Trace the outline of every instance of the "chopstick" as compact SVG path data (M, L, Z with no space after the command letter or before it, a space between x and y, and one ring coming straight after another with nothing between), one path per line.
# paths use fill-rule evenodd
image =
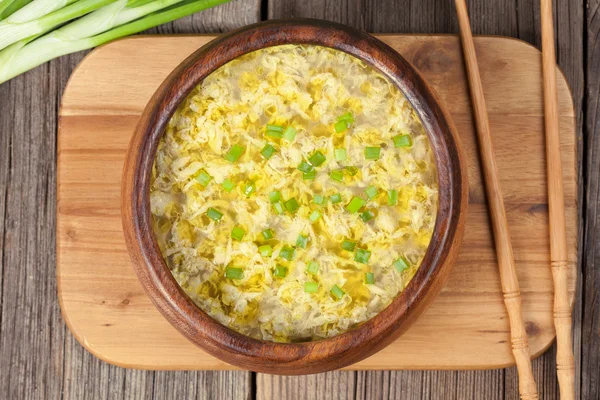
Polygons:
M567 271L568 263L565 218L562 166L560 148L558 108L558 101L556 83L556 67L552 4L552 0L541 0L542 65L543 75L544 103L548 191L551 267L554 285L554 323L557 336L557 349L556 362L561 400L574 399L574 362L571 331L572 324L571 309L568 298Z
M522 400L538 399L537 388L533 377L528 340L522 315L521 297L515 267L507 220L491 139L489 122L470 24L465 0L455 0L456 9L460 28L460 34L475 117L477 135L486 191L491 217L494 238L505 305L508 313L511 333L511 344L517 367L519 379L519 391Z

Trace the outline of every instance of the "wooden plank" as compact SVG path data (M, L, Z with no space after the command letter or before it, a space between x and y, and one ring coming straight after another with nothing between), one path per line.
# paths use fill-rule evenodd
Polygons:
M155 372L126 370L102 362L82 348L64 326L56 296L57 290L55 276L56 144L57 116L62 92L71 73L87 52L83 52L53 61L0 86L0 371L0 399L54 399L173 398L170 394L155 385ZM152 30L163 33L221 32L257 21L260 16L260 0L238 0ZM193 392L181 391L201 399L246 398L251 388L251 374L246 372L174 372L160 375L160 379L178 383L184 376L195 382Z

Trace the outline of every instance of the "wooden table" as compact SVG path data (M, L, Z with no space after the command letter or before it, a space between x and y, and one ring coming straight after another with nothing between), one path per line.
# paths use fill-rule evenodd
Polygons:
M86 53L79 53L51 62L0 86L0 399L38 398L43 399L186 398L334 399L425 398L480 399L517 398L516 369L481 371L432 371L338 372L302 377L280 377L244 372L159 372L128 370L105 364L83 349L70 334L61 318L56 295L55 262L56 190L56 150L57 113L63 89L72 70ZM574 331L578 395L586 400L600 397L600 128L600 41L600 0L555 0L558 38L558 60L571 86L578 116L578 138L580 197L579 295L574 310ZM221 32L267 18L310 17L335 20L372 32L456 33L458 29L451 0L236 0L231 3L156 29L149 33ZM470 0L469 4L474 33L513 36L539 46L540 40L538 0ZM541 399L558 399L553 348L533 362Z

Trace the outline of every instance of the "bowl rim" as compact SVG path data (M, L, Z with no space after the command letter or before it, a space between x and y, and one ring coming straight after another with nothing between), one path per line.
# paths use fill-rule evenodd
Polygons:
M322 372L343 367L365 358L389 344L412 324L440 291L448 276L462 240L467 203L467 170L455 126L432 90L414 68L392 48L370 35L340 24L322 20L294 19L290 20L272 20L250 25L220 36L197 50L173 70L153 95L143 112L130 143L123 170L122 191L122 221L127 245L138 279L153 302L166 319L191 341L212 355L236 366L256 371L277 374L298 374ZM151 173L159 141L169 120L179 105L204 78L224 64L244 54L264 48L285 44L319 45L343 51L366 62L382 73L402 91L420 118L434 151L438 177L439 202L434 233L421 265L405 289L383 310L357 327L332 337L316 341L296 343L281 343L255 339L237 332L213 319L192 301L177 283L165 263L154 236L151 219L149 192Z

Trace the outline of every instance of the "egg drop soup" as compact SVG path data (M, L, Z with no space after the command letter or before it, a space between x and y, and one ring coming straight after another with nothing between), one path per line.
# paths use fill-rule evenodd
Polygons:
M437 211L437 174L429 140L416 113L399 89L379 71L347 53L319 46L283 45L248 53L215 70L197 86L175 112L158 147L152 175L150 199L156 238L166 263L178 283L198 307L223 324L250 337L279 342L309 341L330 337L352 329L379 313L407 286L422 261L434 230Z

